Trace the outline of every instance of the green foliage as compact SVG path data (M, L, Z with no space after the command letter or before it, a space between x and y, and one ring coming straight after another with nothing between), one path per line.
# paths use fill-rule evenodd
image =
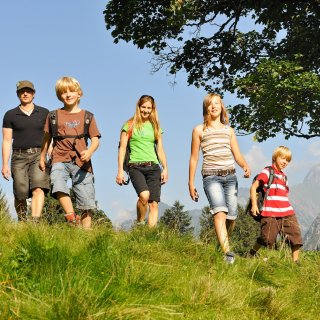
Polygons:
M188 211L183 211L184 205L181 205L179 201L175 201L172 208L170 209L166 209L163 215L160 219L160 222L167 226L170 229L177 233L182 234L192 233L195 227L191 227L191 221L192 219Z
M142 0L136 1L112 0L107 3L104 13L106 25L116 44L120 41L132 42L140 49L146 48L154 53L153 72L165 67L173 75L181 71L187 72L188 84L203 88L209 92L226 92L237 93L238 97L249 100L249 105L240 104L230 109L232 125L244 134L254 133L257 140L262 141L281 132L287 138L291 136L310 138L320 135L319 115L320 25L319 1L240 1L196 0Z
M235 227L232 233L231 240L232 238L232 245L233 249L237 254L241 255L245 255L252 247L255 244L256 240L260 233L260 224L253 219L250 215L246 214L244 208L238 205L238 217L236 221Z
M249 102L247 106L241 104L233 107L230 111L232 120L239 132L255 132L255 139L258 141L263 141L267 135L273 137L278 134L280 129L287 139L291 136L309 138L318 136L320 132L319 108L320 94L320 79L319 75L312 71L305 71L301 64L302 56L298 56L292 61L286 60L264 59L253 72L242 78L236 81L239 88L238 96L244 98L248 98ZM308 134L303 132L303 122L310 128Z
M100 226L90 231L60 225L36 224L19 224L0 221L1 232L0 237L0 309L1 319L70 319L191 319L221 319L232 320L261 319L266 320L317 319L320 305L320 273L319 269L320 257L315 251L302 253L301 266L294 265L289 258L288 251L261 250L261 258L249 259L237 257L234 266L226 265L221 254L211 245L206 245L190 237L182 237L163 228L135 228L129 232L115 232L105 226Z
M238 219L236 220L235 227L231 235L231 242L232 250L239 255L244 256L252 247L255 243L256 239L260 232L260 224L255 221L251 216L247 215L242 207L238 205ZM200 239L203 243L208 244L213 244L220 248L217 245L216 234L214 229L214 225L212 213L210 211L210 207L203 207L202 213L200 217Z
M0 220L10 220L10 216L8 204L6 197L3 193L1 187L0 189Z
M94 214L92 218L93 225L104 225L109 227L112 228L112 222L108 217L106 213L101 209L97 208L98 209L94 210Z
M49 194L48 194L45 201L42 218L45 221L50 224L65 223L64 212L58 200L54 198ZM99 225L103 224L112 227L112 223L103 210L99 209L96 209L92 218L93 225ZM71 193L71 198L73 206L75 210L76 214L81 215L81 210L76 208L76 200L72 191Z
M212 243L215 239L216 235L214 229L213 216L208 205L202 209L202 212L199 220L200 224L200 232L199 236L200 240L206 244Z
M64 212L58 200L54 198L49 194L48 194L45 199L44 207L43 210L42 219L49 223L49 224L60 223L65 223Z

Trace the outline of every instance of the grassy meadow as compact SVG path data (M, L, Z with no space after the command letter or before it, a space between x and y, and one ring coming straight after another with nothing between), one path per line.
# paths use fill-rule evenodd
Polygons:
M249 259L238 255L234 265L227 265L215 245L205 245L190 236L179 236L161 227L150 230L146 227L137 228L127 232L122 231L118 232L104 226L98 226L89 231L62 225L33 224L8 221L6 217L1 217L0 225L0 319L140 319L287 319L318 319L320 308L320 257L318 252L302 252L301 265L296 265L291 262L288 248L277 251L262 250L259 258Z

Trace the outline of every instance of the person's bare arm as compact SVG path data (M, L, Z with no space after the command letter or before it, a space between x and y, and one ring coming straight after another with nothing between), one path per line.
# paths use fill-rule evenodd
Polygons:
M41 150L39 164L39 168L43 171L45 171L45 169L46 155L51 144L52 137L50 133L46 132L45 133L43 139Z
M118 152L118 170L116 179L116 183L120 185L122 185L125 181L123 166L123 164L126 152L127 144L128 143L129 143L128 139L128 135L127 132L123 131L122 130L120 137L120 144Z
M90 147L88 149L81 152L81 160L86 162L90 161L93 154L98 148L100 143L99 141L99 137L92 137L91 140Z
M249 178L251 173L249 167L240 151L236 136L233 129L231 127L231 139L230 143L232 152L236 162L244 171L244 176L245 178Z
M191 150L190 158L189 163L189 183L188 181L190 197L193 199L191 200L197 201L198 196L194 183L195 176L198 162L199 158L199 154L201 137L203 130L203 125L198 125L198 126L194 128L192 133Z
M162 136L160 136L157 141L157 151L160 162L162 167L161 178L161 183L163 184L167 182L168 180L168 168L167 164L166 155L163 146Z
M257 179L256 182L255 180L251 186L250 190L251 208L251 212L253 216L258 216L256 215L260 214L257 201L256 191L259 186L260 183Z
M11 173L9 162L11 153L12 143L12 129L10 128L3 128L2 133L3 133L2 152L2 174L5 179L8 180L10 179Z

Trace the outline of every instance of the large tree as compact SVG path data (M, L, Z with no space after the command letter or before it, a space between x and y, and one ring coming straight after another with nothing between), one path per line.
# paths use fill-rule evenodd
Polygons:
M239 133L247 134L254 133L257 140L262 141L281 132L288 138L292 136L311 138L320 135L319 105L320 95L320 81L319 77L320 59L319 51L320 43L320 0L310 1L290 0L286 1L270 0L266 1L222 0L110 0L107 4L104 12L107 30L109 28L116 44L121 40L132 42L140 49L148 48L154 53L153 67L154 71L166 66L172 75L185 70L188 75L188 84L204 88L208 91L222 93L229 91L245 102L229 108L232 123Z
M234 251L239 254L244 255L249 252L249 251L255 243L257 238L260 233L260 224L253 219L250 215L246 214L244 208L238 205L238 218L236 221L235 227L231 236L232 240L231 241Z
M182 234L192 233L194 231L194 227L191 226L191 223L192 219L188 211L183 211L184 205L180 204L180 202L179 201L175 201L172 208L168 209L166 209L163 215L160 219L160 222L167 226L170 229L177 233Z

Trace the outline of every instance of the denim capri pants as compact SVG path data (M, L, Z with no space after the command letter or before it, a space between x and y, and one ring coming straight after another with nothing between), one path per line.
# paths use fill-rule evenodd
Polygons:
M209 202L212 214L214 215L219 212L225 212L228 220L236 220L238 212L237 209L237 203L238 183L236 174L230 174L225 176L210 175L203 178L203 187L206 195Z
M71 162L59 162L53 164L50 175L52 188L52 193L55 197L55 193L60 192L65 194L70 195L70 191L68 185L68 180L71 179L72 185L72 189L76 198L76 205L78 209L85 210L95 209L96 207L95 199L94 178L93 174L84 170L80 169L75 163Z

